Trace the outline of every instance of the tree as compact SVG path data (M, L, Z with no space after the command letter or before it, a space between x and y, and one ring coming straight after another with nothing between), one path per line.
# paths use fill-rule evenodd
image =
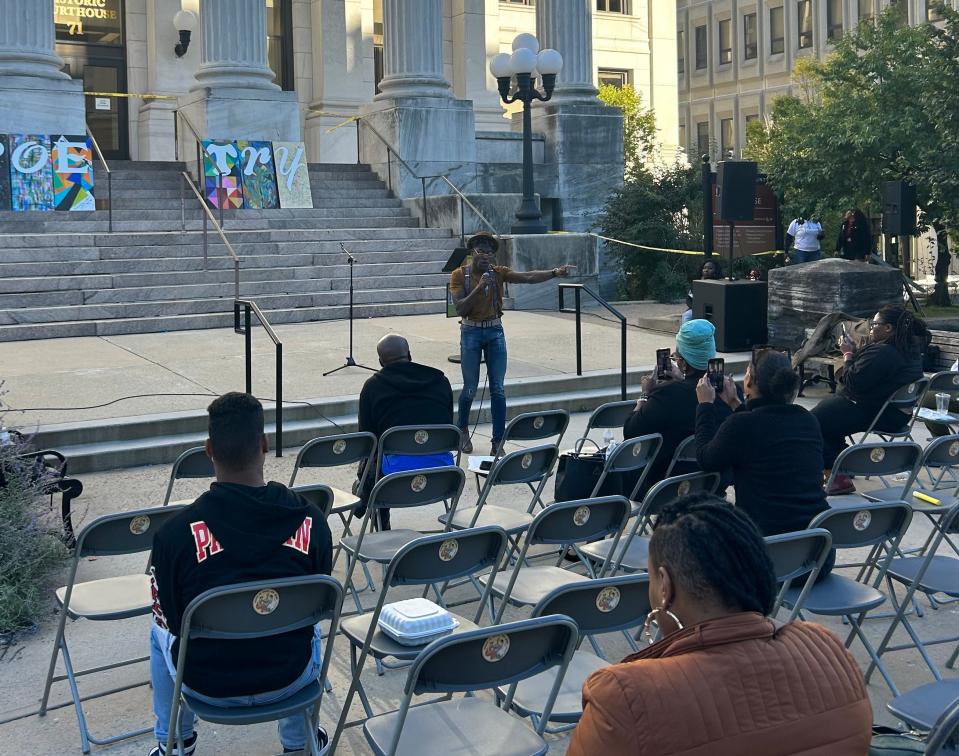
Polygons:
M628 178L649 162L656 148L656 126L654 112L642 107L641 96L631 85L617 86L603 83L599 88L598 97L603 103L620 108L623 114L625 174Z
M799 95L774 99L768 125L751 123L747 135L747 156L758 161L774 187L783 195L787 214L816 214L825 219L851 206L878 212L881 182L904 179L916 185L922 223L933 226L940 237L959 231L959 13L940 5L945 21L940 28L930 24L914 27L902 24L899 9L892 6L873 22L864 22L837 42L835 52L822 62L804 58L793 72Z

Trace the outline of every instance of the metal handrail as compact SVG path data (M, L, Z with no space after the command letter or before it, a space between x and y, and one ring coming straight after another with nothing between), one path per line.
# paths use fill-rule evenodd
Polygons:
M188 116L177 107L174 111L174 125L175 157L179 162L179 119L183 119L193 136L196 147L196 182L200 183L203 176L202 138ZM217 171L217 212L219 223L223 225L223 196L222 175Z
M576 353L577 375L582 376L581 302L581 293L584 291L614 316L620 320L621 328L621 399L626 401L627 395L627 321L625 316L612 306L603 298L587 286L583 284L569 283L560 283L558 291L559 301L559 312L566 313L575 313L576 319ZM572 289L574 293L575 306L572 310L565 307L564 298L565 289Z
M212 223L219 236L234 262L235 284L235 299L240 297L240 267L241 259L237 254L226 236L222 227L210 211L209 207L190 177L185 171L181 171L181 228L185 231L185 204L183 194L183 184L188 185L199 202L203 213L203 235L204 269L208 270L208 221Z
M283 375L282 365L283 357L283 346L281 341L264 314L253 300L242 300L237 296L234 302L234 331L244 336L245 340L245 392L252 395L252 338L251 317L254 313L275 346L275 361L276 391L275 402L276 424L276 445L275 453L277 457L282 457L283 443L283 391L282 387ZM244 325L240 326L240 312L241 306L244 310Z
M113 233L113 218L112 187L112 172L104 156L95 136L87 123L85 122L86 133L90 138L99 159L107 173L108 195L108 232Z

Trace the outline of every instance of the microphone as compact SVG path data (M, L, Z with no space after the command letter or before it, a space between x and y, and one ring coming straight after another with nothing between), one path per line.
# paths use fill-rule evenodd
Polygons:
M343 242L339 242L339 245L348 258L348 261L351 263L355 262L355 259L349 250L344 246Z

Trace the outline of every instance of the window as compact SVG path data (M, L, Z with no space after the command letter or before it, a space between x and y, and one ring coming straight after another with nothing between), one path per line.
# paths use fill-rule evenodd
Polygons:
M684 123L679 126L679 133L678 146L684 150L688 150L688 146L686 141L687 137L686 127Z
M683 30L677 30L677 46L678 52L677 69L679 74L683 74L685 71L685 36Z
M697 70L702 70L707 68L707 49L708 43L707 32L707 28L704 24L703 26L697 26L695 30L695 66Z
M929 22L936 22L944 20L944 15L940 12L939 5L939 0L926 0L926 17Z
M745 138L748 145L749 138L749 124L759 121L760 117L758 114L747 114L744 119L745 127Z
M719 64L728 64L732 62L731 21L728 19L718 21L719 45Z
M770 54L780 54L784 52L785 46L784 17L784 10L782 6L770 8L769 12L770 30Z
M799 0L798 5L798 46L800 49L811 48L813 44L812 0Z
M874 13L873 0L858 0L858 18L860 21L873 18Z
M757 13L748 13L743 16L744 48L744 56L746 60L756 59L758 55Z
M598 80L601 85L610 85L621 88L629 84L630 72L626 70L608 69L598 69Z
M827 0L827 5L826 9L827 17L827 38L831 41L838 41L843 35L844 30L843 25L843 0Z
M266 0L267 16L267 39L269 64L276 77L276 82L284 91L294 91L293 53L292 36L292 4L290 0Z
M696 124L697 140L696 144L697 150L697 157L709 154L709 135L708 122L700 122Z
M596 7L597 11L604 12L617 13L629 15L628 0L596 0Z
M720 132L721 154L721 159L728 159L735 148L734 139L733 118L725 118L720 120Z
M373 57L374 89L376 94L380 93L380 83L384 76L384 43L382 9L382 2L374 2L373 19Z
M888 0L888 6L896 9L897 14L898 26L903 27L908 21L908 10L906 0Z

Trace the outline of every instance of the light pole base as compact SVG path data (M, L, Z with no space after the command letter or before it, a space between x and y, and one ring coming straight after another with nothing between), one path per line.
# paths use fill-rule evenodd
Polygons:
M540 219L524 219L519 220L510 227L510 233L514 235L523 234L547 234L549 229Z

